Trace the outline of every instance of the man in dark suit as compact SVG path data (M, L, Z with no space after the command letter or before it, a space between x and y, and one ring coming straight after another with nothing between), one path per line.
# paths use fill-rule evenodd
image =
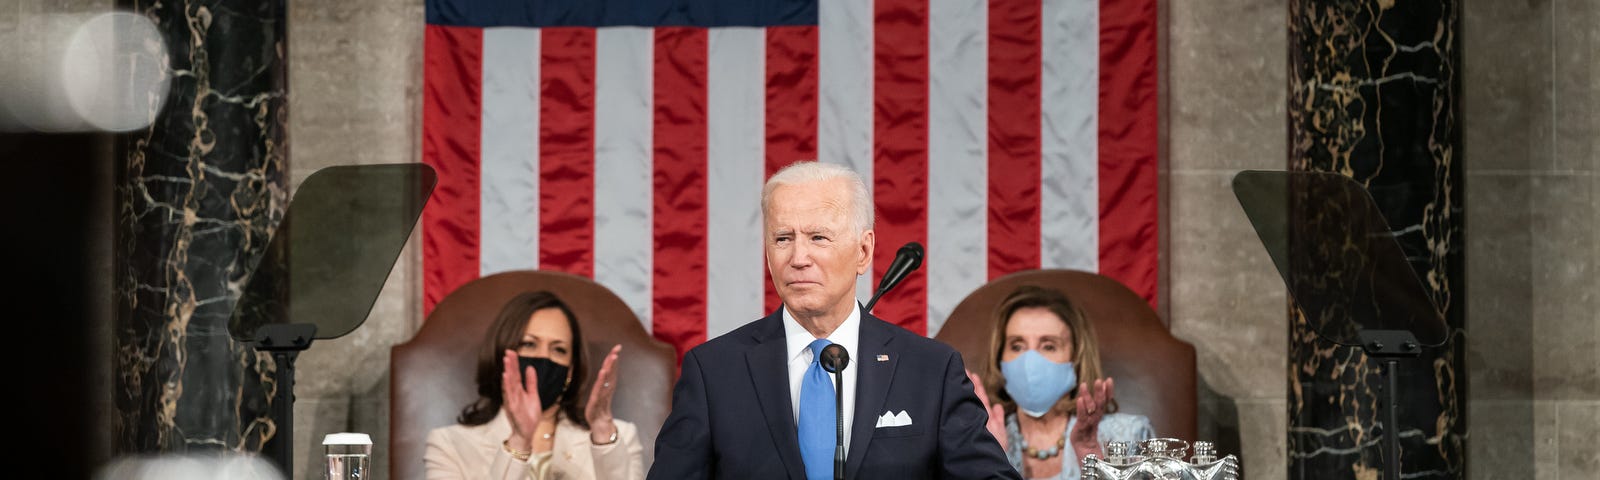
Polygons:
M832 479L836 424L833 379L817 363L818 353L831 342L845 347L852 360L844 372L845 479L1020 478L985 425L989 417L969 380L959 354L951 348L863 313L855 298L856 277L869 271L875 245L871 200L860 177L845 167L814 162L793 163L767 180L762 199L764 247L770 275L784 304L777 312L700 345L686 354L673 397L673 408L658 437L649 479Z

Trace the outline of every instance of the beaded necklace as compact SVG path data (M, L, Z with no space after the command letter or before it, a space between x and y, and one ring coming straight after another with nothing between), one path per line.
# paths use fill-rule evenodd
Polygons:
M1061 453L1066 445L1066 439L1069 429L1064 428L1061 437L1056 441L1054 446L1046 448L1037 448L1029 446L1025 435L1020 435L1021 439L1020 446L1025 457L1030 457L1042 460L1057 456ZM1020 421L1019 423L1019 433L1020 434Z
M1039 449L1029 446L1024 438L1020 446L1022 448L1024 456L1031 457L1043 460L1059 455L1065 446L1065 434L1063 437L1057 440L1055 445L1047 448Z

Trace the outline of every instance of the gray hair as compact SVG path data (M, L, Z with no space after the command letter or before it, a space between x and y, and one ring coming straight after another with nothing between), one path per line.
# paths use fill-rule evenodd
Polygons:
M771 176L764 185L761 200L761 208L764 216L768 211L773 191L780 185L787 185L839 179L845 180L850 194L849 206L852 224L858 234L874 228L875 215L870 193L860 175L845 166L817 161L798 161L783 168Z

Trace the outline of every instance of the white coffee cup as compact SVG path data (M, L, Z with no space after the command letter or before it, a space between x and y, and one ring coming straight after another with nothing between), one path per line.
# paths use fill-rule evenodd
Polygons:
M326 435L323 443L326 452L327 480L364 480L373 478L370 472L370 460L372 448L372 442L369 435L362 433L335 433Z

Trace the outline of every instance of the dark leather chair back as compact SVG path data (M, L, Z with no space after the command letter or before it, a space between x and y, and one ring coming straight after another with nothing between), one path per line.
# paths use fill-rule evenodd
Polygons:
M427 434L431 429L452 424L462 408L476 399L475 364L480 343L499 310L512 297L523 292L545 290L553 292L572 308L580 323L590 368L582 393L586 399L605 354L613 345L621 344L618 386L612 405L615 417L636 424L644 451L644 465L651 465L656 435L669 412L671 391L676 373L676 356L672 347L651 337L632 310L610 290L588 279L559 272L517 271L486 276L461 286L437 304L415 336L409 342L393 347L391 355L390 474L396 480L421 480L424 476L423 456Z
M1011 274L982 286L959 303L935 337L960 351L968 368L981 376L1000 373L987 371L986 363L995 312L1001 301L1019 287L1030 284L1064 292L1087 315L1098 335L1103 369L1115 380L1115 396L1121 412L1148 415L1158 437L1173 437L1192 442L1196 440L1198 391L1195 349L1192 345L1174 337L1145 300L1115 280L1093 273L1069 270L1034 270Z

